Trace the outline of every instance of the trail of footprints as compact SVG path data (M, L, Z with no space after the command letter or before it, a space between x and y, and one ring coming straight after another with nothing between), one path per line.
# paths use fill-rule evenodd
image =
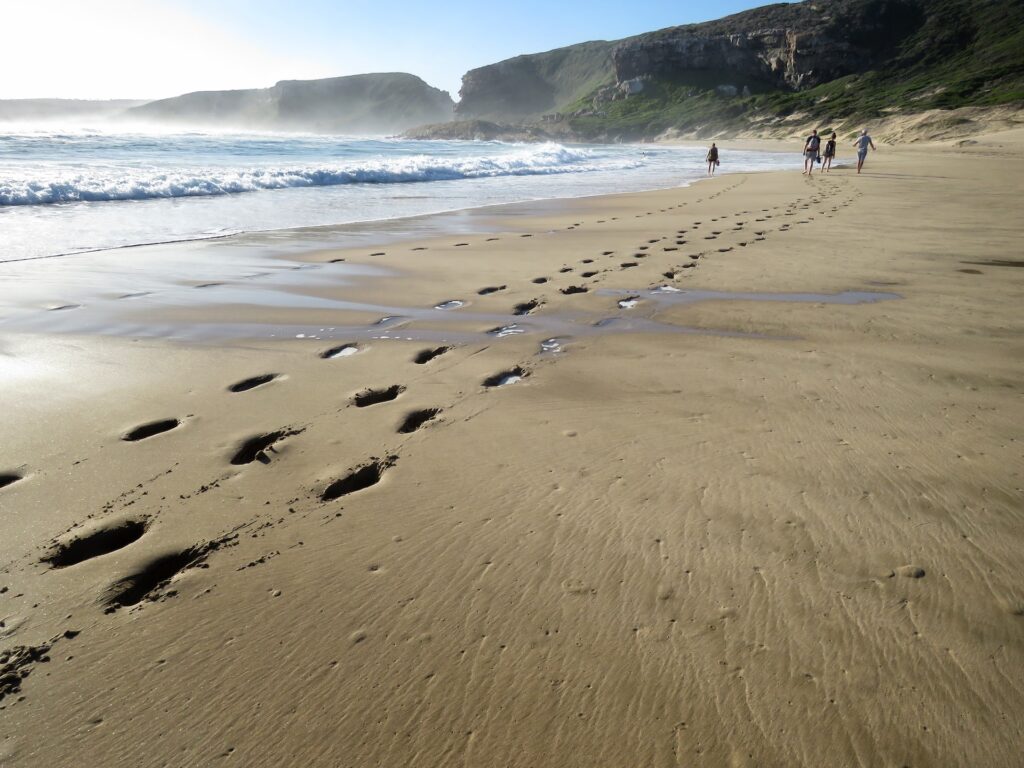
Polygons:
M188 570L205 566L209 554L237 543L237 530L181 550L155 556L111 584L100 600L106 613L172 596L174 577ZM54 540L40 561L51 569L63 569L128 548L151 533L151 517L113 516L103 522L78 529ZM712 242L726 234L728 219L734 219L729 233L747 238L736 243L740 248L765 239L771 222L778 215L789 216L824 205L824 190L808 198L754 212L746 211L712 218L704 240ZM326 485L316 495L321 505L378 485L400 460L396 453L382 457L372 457ZM696 220L690 225L638 245L631 259L623 261L615 250L601 251L600 257L617 264L619 270L637 268L659 245L661 254L675 254L697 237L705 223ZM270 462L277 446L303 432L303 428L288 427L248 437L237 445L228 462L235 467ZM122 441L133 443L154 439L184 425L181 418L163 418L139 425L122 434ZM407 389L401 384L369 389L354 394L349 403L358 409L396 401ZM440 407L413 409L402 416L396 427L396 433L409 436L433 422L444 412ZM528 377L531 371L519 364L484 378L479 384L485 389L505 387ZM281 373L264 373L235 382L226 388L230 394L248 393L284 378ZM362 351L359 344L350 342L330 347L318 355L326 361L355 355ZM672 281L709 253L706 249L687 252L689 261L659 273ZM427 365L451 351L448 345L419 350L410 361L416 365ZM513 305L512 315L526 316L545 305L543 296ZM21 472L0 472L0 490L25 479ZM577 283L558 288L560 294L568 296L589 293L588 285ZM608 268L587 268L579 277L588 281L599 280ZM507 290L507 284L486 286L477 291L478 296L491 296ZM639 296L629 296L616 302L619 308L628 309L638 305ZM829 211L819 210L819 215L830 217L855 197L838 201ZM543 275L530 281L537 286L547 284L551 279ZM708 196L714 198L739 185L735 184ZM733 250L730 244L714 249L721 254ZM568 264L558 271L563 275L575 272ZM592 266L597 258L583 258L579 263ZM217 481L198 489L199 494L218 485ZM792 228L785 222L775 229L784 233ZM809 223L815 217L806 214L797 224ZM464 302L451 300L454 309ZM469 243L459 243L455 247L469 247ZM568 229L584 226L580 221ZM412 250L427 250L422 245ZM493 236L484 242L499 240Z

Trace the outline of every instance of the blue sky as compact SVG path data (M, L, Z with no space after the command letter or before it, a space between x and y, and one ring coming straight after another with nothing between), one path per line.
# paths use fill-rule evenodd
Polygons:
M619 38L672 25L712 19L761 4L756 2L691 0L634 2L520 0L511 4L463 0L435 3L406 0L139 0L6 0L0 44L8 61L28 62L0 81L0 98L46 97L107 98L117 97L158 98L198 89L265 87L280 79L298 79L384 71L409 71L456 96L461 76L466 70L519 54L541 51L586 40Z

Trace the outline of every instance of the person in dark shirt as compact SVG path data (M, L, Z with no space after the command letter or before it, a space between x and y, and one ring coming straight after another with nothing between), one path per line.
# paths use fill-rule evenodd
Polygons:
M713 142L707 154L706 160L708 163L708 175L713 176L716 168L719 164L719 152L715 143Z
M823 158L823 166L822 171L828 173L836 153L837 140L837 135L834 131L825 145Z

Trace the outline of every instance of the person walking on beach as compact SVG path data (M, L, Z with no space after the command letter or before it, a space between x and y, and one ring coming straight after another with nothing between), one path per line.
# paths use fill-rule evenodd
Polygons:
M706 160L708 163L708 175L713 176L716 168L719 164L719 152L715 143L713 142L707 154Z
M806 139L804 147L804 174L811 175L815 164L818 158L820 147L820 138L815 128L810 136Z
M825 145L823 158L824 156L822 172L829 173L831 165L836 153L836 143L837 135L834 131Z
M865 128L854 144L857 150L857 173L860 174L868 152L868 148L875 150L877 149Z

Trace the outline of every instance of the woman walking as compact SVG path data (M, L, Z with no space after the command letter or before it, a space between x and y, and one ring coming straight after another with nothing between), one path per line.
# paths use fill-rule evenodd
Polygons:
M836 153L837 135L834 131L825 145L824 151L823 172L828 173Z
M707 154L706 160L708 163L708 175L713 176L716 168L719 164L719 152L715 143L713 142Z

